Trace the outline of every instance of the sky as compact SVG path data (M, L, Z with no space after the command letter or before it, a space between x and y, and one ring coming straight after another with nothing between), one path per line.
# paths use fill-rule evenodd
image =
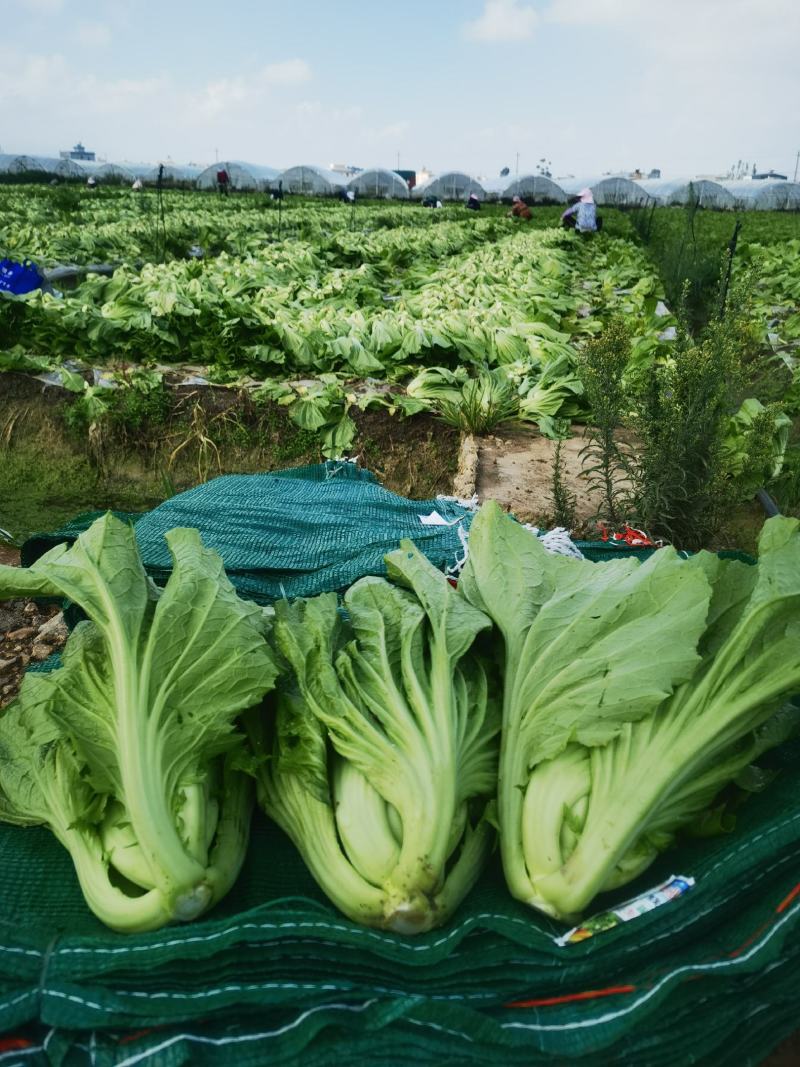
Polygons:
M665 176L725 173L738 159L793 175L800 136L800 0L403 0L399 3L340 0L224 0L102 0L0 0L0 152L54 155L79 140L109 160L212 163L217 159L241 159L277 167L303 163L377 165L428 170L462 169L489 178L505 166L530 174L545 159L555 176L585 176L658 167Z

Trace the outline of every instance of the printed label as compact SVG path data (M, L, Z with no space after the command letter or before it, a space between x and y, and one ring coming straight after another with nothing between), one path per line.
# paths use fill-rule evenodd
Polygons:
M637 918L683 895L695 885L695 879L691 877L673 875L665 882L644 894L623 903L616 908L593 916L580 925L553 940L560 946L577 943L588 939L603 931L612 929L621 924Z

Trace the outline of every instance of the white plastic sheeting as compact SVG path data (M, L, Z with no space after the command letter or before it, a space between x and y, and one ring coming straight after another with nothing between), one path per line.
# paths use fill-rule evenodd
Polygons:
M564 191L568 198L574 196L582 189L587 187L591 189L596 203L601 206L634 206L646 204L650 199L650 194L638 183L626 177L617 175L589 178L572 178L556 179L557 183Z
M761 180L724 181L724 186L734 197L736 208L744 210L800 210L800 183L784 180Z
M730 210L735 207L735 198L720 182L708 179L677 178L679 179L641 179L637 183L661 205L686 205L692 198L703 208Z
M343 175L316 165L297 165L288 168L277 175L271 184L274 189L280 180L283 184L283 189L286 193L305 195L332 195L337 193L347 184L347 180Z
M4 154L0 156L0 173L20 173L33 172L56 175L67 177L83 177L84 173L74 160L52 157Z
M482 199L486 197L486 191L482 184L465 172L455 171L449 171L433 177L414 189L414 196L419 199L428 196L434 196L442 200L465 200L473 193Z
M495 178L483 183L487 193L502 199L510 199L514 196L520 196L529 203L566 203L567 196L561 186L550 178L536 174L525 174L517 177L508 176Z
M395 172L382 168L369 168L359 172L350 178L348 182L348 188L354 190L358 196L378 198L396 198L407 199L410 195L407 182Z
M135 178L134 173L120 164L109 162L100 163L95 161L76 161L86 176L94 176L97 181L107 180L132 183Z
M224 169L228 172L230 186L235 189L242 190L263 190L269 187L274 179L280 174L278 169L242 161L226 160L212 164L203 169L197 177L196 183L199 188L216 188L217 172Z
M170 162L152 164L149 171L143 176L143 180L153 182L158 180L160 168L163 164L163 180L178 182L194 182L204 168L193 164L178 164Z

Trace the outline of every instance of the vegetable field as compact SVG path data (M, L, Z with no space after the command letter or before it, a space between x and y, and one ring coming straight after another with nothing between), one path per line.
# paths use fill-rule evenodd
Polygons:
M11 901L0 950L0 1027L52 1025L51 1035L138 1027L131 1042L171 1027L264 1024L282 1040L283 1010L364 1012L365 1029L388 1034L399 1016L463 1044L475 1062L566 1060L680 1062L669 1035L694 1007L683 977L704 978L707 1002L739 1004L774 968L794 965L800 837L795 790L800 681L800 370L800 237L794 216L753 213L742 229L672 207L627 214L605 208L603 230L590 236L559 228L559 209L534 209L531 223L483 210L240 196L0 186L0 259L36 262L45 284L25 294L0 290L0 538L22 549L0 559L0 616L18 620L1 644L0 682L0 894ZM494 446L545 446L552 496L540 530L481 495L477 471L489 434ZM720 1006L691 1049L720 1051L734 1026ZM31 627L35 602L64 604L65 616ZM783 1033L795 1008L775 992L771 1018ZM753 500L774 493L783 512L764 521ZM742 515L753 530L744 554L729 538ZM319 1037L304 1024L284 1061ZM578 522L576 494L584 492L597 512ZM148 473L147 497L122 485ZM387 488L363 467L393 473ZM137 1062L117 1048L106 1062Z

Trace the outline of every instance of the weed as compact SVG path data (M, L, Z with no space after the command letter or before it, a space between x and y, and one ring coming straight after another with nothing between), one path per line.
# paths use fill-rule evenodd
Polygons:
M564 435L569 433L569 422L564 426L557 426L558 437L555 443L551 481L551 489L553 512L553 524L569 531L574 530L577 524L577 499L575 494L570 490L565 477L565 466L562 454Z
M588 425L585 432L587 441L580 454L589 490L599 495L601 502L596 518L603 519L617 528L625 517L627 488L629 480L629 459L617 440L616 432L623 422L627 405L622 377L630 360L631 334L622 320L613 320L600 336L589 341L581 355L579 372L592 413L592 424Z
M170 435L174 438L184 436L170 452L167 467L171 469L180 454L186 449L196 449L196 466L198 481L202 483L208 480L212 462L216 463L218 473L222 474L222 466L219 448L211 435L209 416L202 402L195 398L191 408L189 424L187 428ZM185 399L196 397L195 392Z
M731 417L738 409L746 384L758 370L751 329L747 321L743 292L734 293L727 318L715 318L696 340L691 337L686 315L680 315L677 335L670 359L655 367L648 382L635 398L633 424L640 447L633 468L633 500L638 521L644 528L687 549L697 549L712 540L722 524L726 512L753 492L752 477L760 477L772 448L772 433L765 432L768 420L774 426L774 413L767 409L764 418L757 417L743 436L743 447L747 455L739 475L733 472L724 441ZM768 450L759 442L763 438L769 441Z

